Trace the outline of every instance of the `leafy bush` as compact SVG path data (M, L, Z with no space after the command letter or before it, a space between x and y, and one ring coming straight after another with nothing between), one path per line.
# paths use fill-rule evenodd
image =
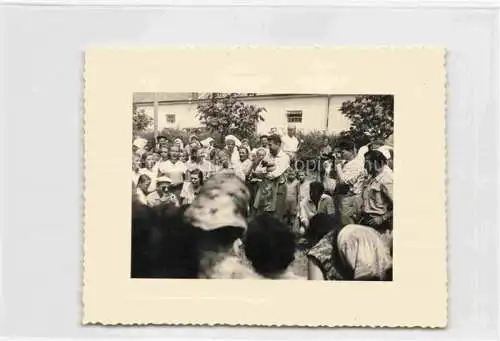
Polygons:
M342 132L342 136L348 137L354 141L358 147L365 144L370 140L378 139L385 140L393 134L394 126L394 97L391 95L364 95L356 97L354 101L345 101L339 110L351 121L351 126L348 131Z
M241 139L244 138L249 138L255 135L257 123L265 120L261 114L267 110L264 108L246 104L239 98L237 93L211 93L207 100L203 101L198 104L198 117L200 121L213 135L214 139L218 142L222 143L222 138L227 135L231 134L236 136Z
M153 118L149 117L145 112L145 111L140 109L138 110L134 104L133 111L133 129L134 133L139 133L147 130L153 123Z

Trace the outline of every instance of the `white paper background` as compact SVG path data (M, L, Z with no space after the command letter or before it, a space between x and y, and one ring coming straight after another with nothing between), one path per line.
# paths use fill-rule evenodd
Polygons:
M459 8L384 8L284 7L214 7L210 8L176 7L119 8L114 6L22 6L14 5L0 6L0 99L2 154L1 210L2 290L0 300L0 335L17 336L85 337L98 336L156 336L180 338L285 339L291 340L314 339L453 339L492 338L498 334L498 256L497 178L498 88L498 53L497 46L497 10L470 6ZM95 45L143 44L292 45L333 45L444 45L448 47L448 185L450 296L449 326L447 330L390 330L266 328L112 327L80 327L82 169L82 87L83 49ZM426 148L425 135L422 131L422 146ZM306 313L296 306L297 314Z

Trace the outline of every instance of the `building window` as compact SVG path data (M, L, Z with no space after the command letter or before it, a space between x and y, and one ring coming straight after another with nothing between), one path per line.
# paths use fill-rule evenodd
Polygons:
M301 123L302 121L302 110L290 110L286 112L287 118L287 122L290 123Z
M167 114L166 117L166 122L170 124L174 124L175 122L175 114Z

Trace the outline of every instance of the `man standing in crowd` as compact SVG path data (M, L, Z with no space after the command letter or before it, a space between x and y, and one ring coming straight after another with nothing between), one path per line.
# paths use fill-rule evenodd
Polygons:
M281 133L280 135L282 142L282 149L289 157L292 163L296 160L295 159L299 146L299 141L297 137L296 136L296 127L293 125L289 125L287 129L287 134L285 134Z
M365 168L368 174L368 178L365 185L362 196L363 201L362 210L360 218L360 224L370 226L374 228L381 233L388 245L392 250L392 231L393 225L392 221L393 213L393 172L387 165L387 159L380 150L373 150L365 154Z
M285 172L288 168L290 164L290 159L288 155L281 150L282 142L279 135L271 135L269 138L269 156L263 162L265 168L261 171L255 171L253 175L262 179L259 185L255 199L254 208L259 212L267 212L275 215L278 219L283 220L286 208L286 185Z
M337 156L335 160L335 168L337 183L335 190L337 197L341 223L344 225L355 223L360 212L362 201L361 194L365 177L364 160L364 155L357 155L355 144L349 140L340 140L336 146Z

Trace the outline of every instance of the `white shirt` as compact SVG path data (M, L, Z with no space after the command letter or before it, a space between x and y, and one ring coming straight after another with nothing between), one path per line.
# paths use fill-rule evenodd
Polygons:
M140 188L136 188L136 193L138 202L139 202L144 205L148 205L148 202L147 197Z
M238 166L241 162L240 163L240 158L238 150L237 151L236 146L232 151L230 159L230 163L235 166Z
M186 170L189 171L196 169L202 170L204 179L208 179L215 168L211 162L207 160L203 160L200 162L195 162L191 160L190 160L186 162Z
M156 180L158 176L158 166L157 164L150 170L147 168L143 168L139 170L139 174L142 175L142 174L146 175L150 178L151 182L150 186L148 188L148 192L152 192L156 190Z
M288 136L287 134L283 134L282 136L281 134L282 145L282 149L285 153L286 152L296 153L298 149L299 141L296 136Z
M187 169L185 164L179 160L174 164L172 161L168 160L167 161L161 162L159 166L159 171L169 177L172 181L172 185L178 185L184 183L184 175Z
M287 169L290 165L290 159L288 155L284 152L280 150L276 156L274 158L271 153L270 155L269 153L269 159L270 161L275 163L276 167L273 171L268 173L267 177L271 179L274 179L282 175Z
M248 159L241 163L241 170L245 178L247 176L249 172L252 165L252 161L249 159Z

